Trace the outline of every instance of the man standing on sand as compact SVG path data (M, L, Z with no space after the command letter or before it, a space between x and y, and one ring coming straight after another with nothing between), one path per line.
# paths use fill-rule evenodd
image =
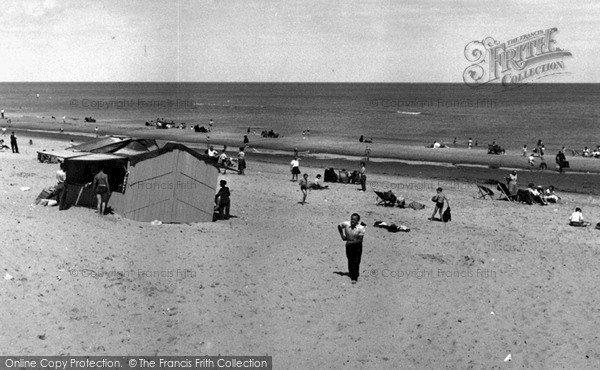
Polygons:
M12 152L17 154L19 153L17 141L17 137L15 136L14 132L15 131L11 132L10 140Z
M92 187L97 198L97 208L99 217L103 216L105 212L108 199L110 193L110 189L108 177L104 172L102 167L100 167L99 172L95 175L93 180Z
M360 176L361 192L365 192L366 190L366 178L367 180L366 171L366 167L365 162L361 162L360 165L361 167L359 171L360 172Z
M352 280L352 284L356 284L359 274L365 228L363 225L359 224L360 219L360 215L356 213L352 213L350 221L345 221L338 225L338 230L342 239L346 242L346 254L348 261L349 276Z
M95 130L95 137L97 138L99 135L99 130L97 126L96 125L94 132Z
M555 161L556 159L556 163L559 169L559 172L562 173L565 166L566 157L565 156L562 150L560 150L556 156Z
M239 175L244 175L245 170L246 166L245 156L244 147L240 147L239 150L237 157L238 159L238 165Z

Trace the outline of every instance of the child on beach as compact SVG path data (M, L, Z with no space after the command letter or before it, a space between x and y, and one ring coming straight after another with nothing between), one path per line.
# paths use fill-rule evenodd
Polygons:
M303 194L303 198L300 204L304 205L306 202L308 187L308 174L304 173L306 174L303 174L303 178L299 181L300 188Z
M569 216L570 226L586 226L589 225L585 222L583 217L581 208L577 207L570 217Z
M227 180L220 180L220 188L218 192L215 196L215 203L219 213L219 218L222 220L230 218L230 191L227 186Z
M432 216L428 220L432 221L437 220L435 217L436 212L440 211L439 212L440 218L441 221L442 217L442 211L444 207L444 203L445 203L449 206L448 198L443 194L443 190L440 186L436 190L437 194L432 198L432 201L436 203Z
M313 190L324 190L329 189L328 186L322 186L321 183L321 175L319 174L317 174L315 180L310 184L310 188Z

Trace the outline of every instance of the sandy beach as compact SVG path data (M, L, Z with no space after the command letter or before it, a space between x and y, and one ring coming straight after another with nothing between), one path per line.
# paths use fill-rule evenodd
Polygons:
M0 280L0 298L4 306L2 346L4 354L43 355L189 355L272 355L275 368L491 368L514 367L594 369L600 366L597 307L599 294L597 284L600 229L568 227L568 218L576 206L583 208L584 217L595 225L600 219L600 199L594 195L561 191L562 202L543 207L479 199L472 180L452 173L435 179L423 166L396 172L369 163L368 192L360 193L356 185L330 184L330 190L311 191L303 207L298 184L290 181L288 160L249 154L247 176L221 175L232 191L231 220L210 223L149 225L113 215L99 218L92 209L76 207L63 211L32 204L41 189L53 184L57 165L38 163L35 151L65 148L67 141L36 135L31 146L24 131L19 134L21 154L0 151L2 227L2 273L13 278ZM367 225L359 282L351 286L349 278L335 273L348 271L343 243L335 226L357 211ZM425 210L380 207L372 189L396 183L395 193L426 205ZM433 209L431 199L439 182L445 182L453 216L450 223L428 221ZM311 179L326 167L338 167L316 159L300 162ZM409 233L392 233L372 226L376 220L410 227ZM568 174L573 188L580 188L582 175ZM475 174L481 180L506 172ZM510 353L512 362L503 362Z

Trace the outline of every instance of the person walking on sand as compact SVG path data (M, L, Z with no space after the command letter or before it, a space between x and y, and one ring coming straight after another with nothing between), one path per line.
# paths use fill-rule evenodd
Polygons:
M437 194L432 198L432 201L436 203L432 216L432 217L428 219L432 221L436 220L435 215L439 210L440 220L442 220L442 213L444 206L444 202L449 208L449 204L448 199L443 193L443 189L439 186L436 190Z
M307 194L309 187L308 174L304 173L303 177L299 182L300 187L301 191L303 194L303 198L300 204L304 205L306 202Z
M527 145L525 144L522 149L522 155L523 157L527 157Z
M298 175L301 173L299 167L299 162L296 156L290 163L290 169L292 176L291 182L292 181L297 181L298 179Z
M99 130L97 126L96 126L94 130L95 132L95 137L97 138L99 135Z
M92 187L97 198L97 209L99 217L103 216L106 210L106 206L110 193L110 189L108 177L104 172L104 168L100 166L98 173L94 177Z
M15 131L11 132L10 140L12 152L17 154L19 153L17 139L14 132Z
M360 220L360 215L357 213L352 213L350 221L345 221L338 225L338 230L342 240L346 242L345 246L346 250L346 255L348 262L348 274L353 284L355 285L360 274L360 267L365 231L365 227L361 224L359 224Z
M360 172L360 176L361 192L365 192L366 190L366 178L367 180L366 171L366 166L365 162L360 162L360 165L361 167L359 171Z

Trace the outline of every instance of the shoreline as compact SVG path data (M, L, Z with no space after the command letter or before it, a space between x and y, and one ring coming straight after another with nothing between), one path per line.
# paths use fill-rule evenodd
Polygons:
M552 185L560 192L600 196L600 190L597 186L600 181L600 172L569 171L561 174L554 170L545 170L513 167L500 165L488 165L477 163L457 163L450 158L446 161L417 160L397 158L373 157L367 162L367 174L389 175L428 180L418 185L433 190L438 186L452 187L473 192L473 197L479 193L475 184L487 186L498 195L493 181L503 182L508 173L513 169L517 168L519 173L519 188L526 188L528 183L540 184L546 187ZM310 167L310 179L315 177L314 169L318 169L333 168L337 171L344 169L351 171L358 169L360 161L364 161L363 157L338 153L305 152L298 152L302 167ZM246 149L246 156L249 166L254 161L258 162L289 165L292 155L283 150L261 147L250 147ZM70 139L81 142L95 139L94 134L75 132L56 133L48 130L22 129L35 137L50 138L68 143ZM371 182L367 179L370 190L392 190L398 192L408 189L414 185L399 183L383 183ZM202 151L205 144L194 141L177 141L195 150ZM237 151L236 147L228 146L232 150L228 150L229 156L234 156ZM158 137L153 137L162 145L169 140ZM217 146L223 145L217 141L210 144ZM595 158L581 158L585 160L595 161Z

